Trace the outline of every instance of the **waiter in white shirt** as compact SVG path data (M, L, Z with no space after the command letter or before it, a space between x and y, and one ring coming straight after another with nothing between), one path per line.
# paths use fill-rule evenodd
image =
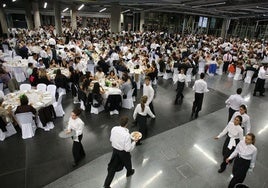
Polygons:
M177 82L177 93L175 101L175 104L178 104L178 100L180 97L181 102L183 100L184 96L182 92L183 92L186 81L185 69L181 69L179 75L178 73Z
M233 177L230 182L228 188L234 188L236 184L240 183L244 183L243 182L246 176L248 170L252 171L255 166L255 164L257 153L257 149L254 145L255 141L255 135L251 133L250 133L246 135L245 139L240 141L235 150L226 160L227 164L231 159L235 158L235 159L232 172L233 176Z
M123 115L120 119L120 126L116 126L111 130L111 134L110 139L113 149L113 153L110 161L108 165L108 173L105 180L104 187L105 188L110 188L110 185L113 179L115 174L117 171L121 171L124 166L127 170L126 178L134 174L135 170L133 169L132 168L131 157L130 152L135 148L136 142L136 141L131 142L131 137L127 128L128 124L128 117Z
M232 56L229 51L225 54L224 53L223 60L224 63L223 68L223 72L226 74L227 73L229 64L232 62Z
M195 113L195 118L199 117L198 116L199 111L202 109L202 105L204 94L204 93L210 91L207 88L207 84L204 80L205 74L203 73L200 74L200 79L196 81L195 82L193 88L193 89L195 92L195 99L193 103L192 111L192 115L191 115L192 117Z
M241 105L245 103L245 102L242 96L241 97L242 89L243 88L238 88L236 92L236 94L230 96L225 102L227 107L229 107L228 123L230 121L234 113L239 110Z
M146 76L144 82L146 83L143 86L143 96L147 96L148 98L147 102L146 103L147 106L149 106L153 114L155 114L153 103L154 95L154 90L151 85L150 78L151 77Z
M264 87L265 83L265 79L268 78L266 74L267 74L267 69L268 65L263 65L265 66L260 67L258 74L258 78L255 85L253 96L256 96L256 92L259 92L260 94L260 96L264 96L265 89Z

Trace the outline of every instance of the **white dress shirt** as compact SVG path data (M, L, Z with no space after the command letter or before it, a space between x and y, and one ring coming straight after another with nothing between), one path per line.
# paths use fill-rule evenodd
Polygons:
M137 114L139 114L143 116L147 116L147 113L150 117L155 118L155 115L153 114L148 106L145 106L144 111L142 111L141 104L138 104L135 109L133 115L133 119L135 120L137 116Z
M173 79L174 85L177 81L182 82L186 82L186 75L184 74L178 73L180 74L175 74Z
M266 70L264 70L264 67L260 67L258 74L258 78L263 79L267 79L268 77L266 74Z
M236 147L235 151L229 156L229 159L232 159L238 155L242 158L247 160L251 160L250 167L252 170L255 166L255 164L257 153L257 148L252 144L247 145L245 142L245 139L244 139L240 141Z
M122 93L122 92L119 88L115 87L111 87L110 89L109 87L107 94L110 95L121 95Z
M233 108L232 109L237 111L238 109L239 111L240 106L245 103L245 101L242 97L242 96L238 94L233 94L235 95L231 95L225 102L227 107Z
M41 58L48 58L48 55L46 51L42 49L39 54Z
M131 142L131 137L127 128L119 126L116 126L112 128L111 133L110 140L112 144L112 147L118 150L123 151L123 150L127 152L128 152L132 151L135 147L135 142Z
M240 115L242 118L242 122L241 127L244 127L245 129L245 134L251 133L250 132L251 129L250 118L246 113L242 114L238 111L239 112L235 112L232 117L230 121L231 122L233 122L236 116Z
M149 105L152 101L154 97L154 90L151 85L150 83L148 86L145 84L143 86L143 97L145 94L148 98L147 103L146 101L146 105Z
M239 139L242 140L243 138L243 130L240 125L234 125L234 123L233 122L229 122L225 128L217 137L217 138L221 138L222 137L228 133L228 135L230 138L230 140L228 146L229 149L233 149L231 148L236 146L236 144L235 139Z
M72 119L72 117L70 117L69 120L67 128L69 130L74 130L76 134L75 135L73 139L74 141L79 142L78 137L80 135L83 133L84 123L80 118Z
M198 79L200 80L195 81L193 88L193 90L197 93L204 93L209 91L207 88L207 83L202 79Z

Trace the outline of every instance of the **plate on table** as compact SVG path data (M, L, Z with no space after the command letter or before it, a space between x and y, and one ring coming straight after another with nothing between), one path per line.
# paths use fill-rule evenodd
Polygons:
M75 135L75 131L73 130L72 129L70 133L66 133L66 130L64 130L60 132L59 135L60 138L69 138Z
M140 132L136 131L135 131L131 133L131 139L134 140L140 140L142 138L142 134Z

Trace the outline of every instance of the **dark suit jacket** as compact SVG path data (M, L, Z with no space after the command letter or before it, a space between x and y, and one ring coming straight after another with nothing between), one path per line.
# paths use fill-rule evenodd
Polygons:
M36 109L30 105L21 105L19 106L18 106L15 112L15 114L21 113L32 112L34 116L36 113Z

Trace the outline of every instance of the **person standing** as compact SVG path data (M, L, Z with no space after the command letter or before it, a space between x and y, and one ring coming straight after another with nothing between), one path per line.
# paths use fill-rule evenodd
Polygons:
M268 65L263 65L265 66L260 67L258 74L258 76L255 86L253 96L256 96L256 92L259 92L260 94L260 96L264 96L265 89L264 87L265 83L265 79L268 78L266 75Z
M219 170L217 171L220 173L221 173L225 170L228 163L226 163L226 160L229 155L234 151L239 141L243 139L243 130L240 125L241 125L242 121L242 117L238 115L234 119L234 121L228 123L228 124L225 128L219 135L215 137L216 140L226 135L227 133L227 136L223 146L222 152L223 158L223 162L222 162Z
M224 53L223 60L224 64L223 65L223 73L227 74L228 68L228 67L232 61L232 56L229 51L225 54Z
M154 95L154 90L151 85L150 78L151 77L146 76L144 82L146 83L143 86L143 96L147 96L148 98L147 102L146 103L147 106L149 106L152 113L155 114L153 103Z
M244 183L243 182L246 177L247 171L252 171L255 166L255 164L257 153L257 148L254 146L255 142L255 135L251 133L250 133L246 135L245 139L241 140L232 154L226 159L226 163L228 163L234 158L235 158L232 172L233 176L233 177L230 182L228 188L234 188L236 184L240 183Z
M71 138L73 138L73 144L72 151L74 159L73 167L77 166L81 159L83 159L85 156L85 152L84 150L81 142L83 135L84 122L79 118L79 116L81 113L81 109L77 108L75 108L72 112L67 126L67 130L66 134L71 133L71 130L75 131L75 135Z
M182 92L183 92L186 80L185 69L181 69L179 75L178 73L177 82L177 90L176 88L177 93L176 98L174 103L177 104L178 104L178 101L179 97L181 101L183 100L184 96Z
M117 171L121 171L124 166L127 170L126 178L134 174L136 172L135 171L132 167L131 156L130 152L135 148L136 142L137 141L131 141L131 135L129 134L129 130L127 129L128 123L128 117L123 115L120 119L120 126L116 126L112 128L111 133L110 139L112 147L113 147L113 151L111 159L108 165L108 173L105 180L104 184L104 188L110 188L110 185L113 179L115 174Z
M198 116L199 111L201 111L202 107L203 100L204 94L204 93L210 91L207 88L207 84L204 80L205 74L203 73L200 74L200 79L196 81L195 82L193 88L193 89L195 92L195 98L193 104L192 111L192 115L191 115L192 117L195 113L195 118L199 117Z
M245 105L241 105L239 111L234 113L231 120L229 121L233 122L236 116L240 115L242 117L242 121L241 125L242 129L244 129L245 134L244 135L248 134L249 132L250 134L251 127L249 114L248 116L247 111L247 107Z
M135 109L133 115L133 119L138 122L137 123L139 127L139 130L142 134L142 139L145 139L147 136L147 115L148 115L153 118L155 118L155 115L153 114L148 106L146 106L146 104L148 97L146 96L142 96L141 99L140 104L137 105ZM141 145L140 139L136 144L137 145Z
M245 101L241 95L242 91L242 88L238 88L236 92L236 94L231 95L225 102L227 107L229 107L228 123L230 121L234 113L239 110L241 105L245 103Z

